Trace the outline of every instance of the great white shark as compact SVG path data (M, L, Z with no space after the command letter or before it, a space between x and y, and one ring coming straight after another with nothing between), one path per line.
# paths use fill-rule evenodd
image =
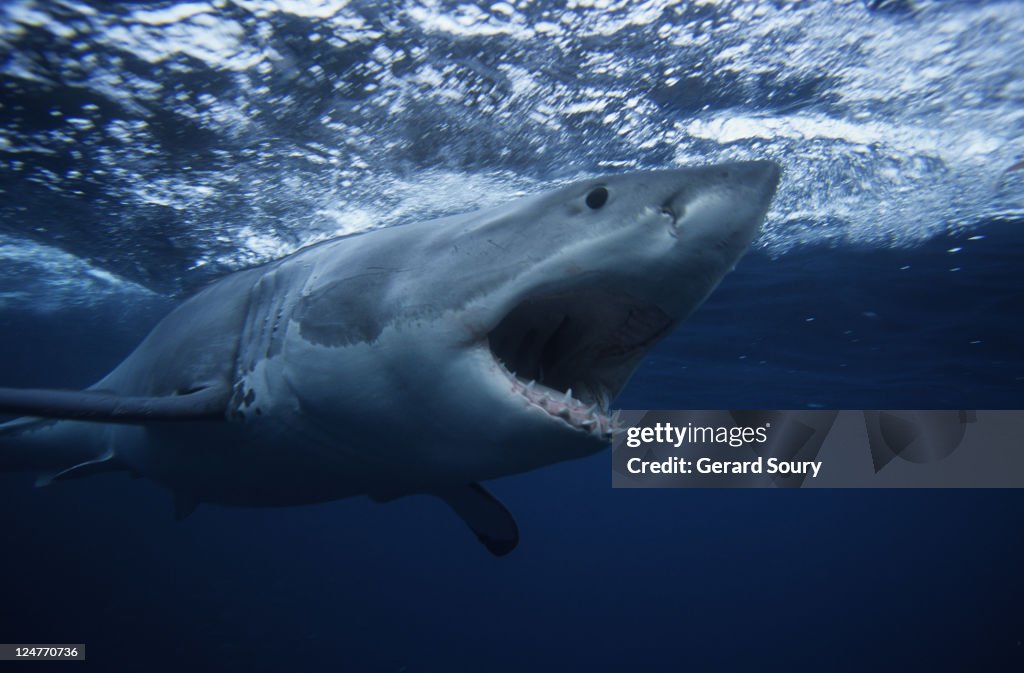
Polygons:
M0 413L27 416L0 426L0 471L36 471L42 483L120 470L149 478L175 491L179 517L203 502L245 506L277 506L313 503L361 495L384 501L412 494L431 494L449 504L493 554L506 554L518 543L518 529L512 516L479 482L593 454L608 446L616 426L609 407L647 351L692 313L735 265L757 235L779 181L780 167L765 160L598 177L482 211L374 230L319 243L271 263L230 274L188 299L166 316L118 367L85 391L0 388Z

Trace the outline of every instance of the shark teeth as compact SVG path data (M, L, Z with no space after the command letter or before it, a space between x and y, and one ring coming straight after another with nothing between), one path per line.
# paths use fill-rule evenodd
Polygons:
M548 388L534 380L525 381L517 376L502 363L501 368L510 380L514 391L523 397L533 406L543 411L550 416L574 428L604 440L610 440L617 424L617 412L614 418L608 415L603 409L607 408L607 395L601 391L598 403L587 403L574 397L571 387L564 392Z

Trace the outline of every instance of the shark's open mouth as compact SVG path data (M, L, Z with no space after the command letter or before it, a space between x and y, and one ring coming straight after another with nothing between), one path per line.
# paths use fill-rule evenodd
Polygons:
M654 305L631 298L594 291L556 294L526 299L515 307L488 335L490 350L512 381L514 391L550 415L577 429L607 439L615 425L608 406L624 385L644 353L671 328L673 322L670 316Z

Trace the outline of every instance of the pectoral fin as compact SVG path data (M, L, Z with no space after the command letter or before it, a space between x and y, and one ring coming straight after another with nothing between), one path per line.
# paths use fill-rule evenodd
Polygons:
M183 394L154 397L126 396L95 390L77 391L38 389L0 388L0 413L45 418L69 419L110 423L136 423L173 421L224 420L231 389L222 385L211 385Z
M513 516L501 502L481 485L476 483L463 486L455 487L432 493L443 501L460 517L489 551L496 556L503 556L509 553L517 546L519 538L518 527Z

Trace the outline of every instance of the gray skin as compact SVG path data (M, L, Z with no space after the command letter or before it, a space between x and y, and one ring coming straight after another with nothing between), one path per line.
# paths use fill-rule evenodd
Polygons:
M49 420L22 419L0 427L0 469L30 469L63 478L119 469L150 478L176 491L184 514L198 501L250 506L302 504L367 494L381 501L412 493L440 493L472 526L472 505L461 507L452 494L465 485L592 454L607 446L613 427L606 411L646 352L703 302L757 236L780 177L777 164L761 161L598 177L491 209L368 232L321 243L272 263L229 275L184 302L157 325L132 354L92 388L130 401L139 398L183 399L192 390L212 391L217 420L196 420L187 414L155 422L126 422L102 411L93 421L62 420L63 398L54 398Z

